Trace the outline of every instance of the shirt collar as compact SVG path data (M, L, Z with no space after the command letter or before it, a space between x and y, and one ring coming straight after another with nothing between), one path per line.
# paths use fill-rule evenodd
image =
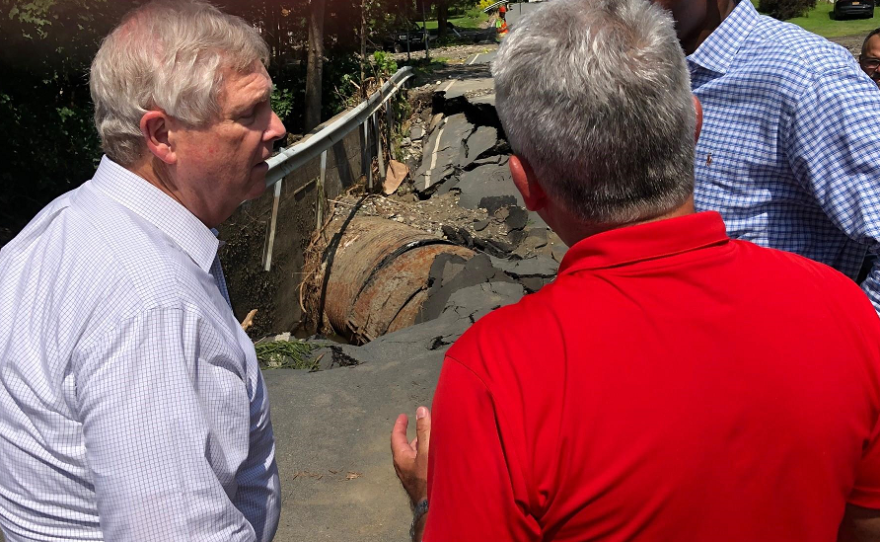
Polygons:
M91 182L94 187L151 224L173 240L204 272L209 272L217 253L219 243L216 237L216 230L209 229L194 215L182 205L141 177L126 169L104 156Z
M617 267L644 261L672 256L729 241L723 221L719 213L711 211L611 230L591 236L577 243L568 251L560 265L559 275L570 274L581 270Z
M744 42L758 21L759 15L750 0L741 0L736 7L693 53L687 57L689 62L720 74L726 73Z

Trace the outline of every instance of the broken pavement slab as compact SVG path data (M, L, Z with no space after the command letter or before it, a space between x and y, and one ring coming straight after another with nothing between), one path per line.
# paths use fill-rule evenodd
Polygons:
M488 153L497 147L499 143L498 132L496 128L489 126L479 126L470 135L465 142L462 150L465 151L465 155L458 164L462 169L466 168L480 158L485 158Z
M464 114L460 113L444 118L428 138L423 150L422 164L413 177L415 190L421 193L426 192L439 183L449 178L459 161L462 150L462 144L474 130L473 125L468 122Z
M437 86L435 91L443 93L443 98L447 101L459 100L468 96L483 95L494 93L494 80L491 78L477 78L466 80L456 80L449 82L442 82Z
M501 270L513 278L530 277L555 278L557 274L559 263L547 256L536 256L527 259L519 260L513 260L494 258L490 258L493 266Z
M435 110L451 114L466 112L472 120L482 119L477 123L499 127L500 125L495 108L495 95L494 82L491 77L438 82L434 89L434 100Z
M460 192L459 203L462 207L473 209L480 208L483 198L491 198L512 197L519 206L524 206L524 201L513 183L509 168L506 164L486 164L464 173L460 176L459 188Z
M489 213L493 215L492 207L497 208L506 205L514 205L525 208L525 202L513 183L508 165L505 161L498 164L488 163L461 174L456 187L459 192L459 205L470 209L485 208L490 209ZM529 212L527 223L534 227L546 227L546 222L535 212Z
M421 323L438 318L445 309L450 298L457 292L474 285L491 282L514 282L500 270L493 266L492 260L486 254L478 254L466 261L462 258L449 257L436 259L429 275L431 285L428 290L427 298L422 306L416 321Z
M516 206L512 206L508 208L508 215L505 221L506 224L510 230L522 230L527 226L529 218L529 213L524 207Z

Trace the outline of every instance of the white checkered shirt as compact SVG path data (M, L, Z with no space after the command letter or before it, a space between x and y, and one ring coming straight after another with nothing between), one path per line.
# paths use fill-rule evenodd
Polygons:
M280 511L279 484L266 390L251 342L238 325L227 301L215 235L185 208L142 179L104 157L93 179L49 204L0 254L0 524L8 541L268 541L274 536Z
M750 1L744 0L688 59L694 92L703 104L704 122L696 153L696 203L698 210L719 210L732 237L749 240L761 245L796 253L831 266L855 279L867 253L877 256L880 228L880 92L845 49L793 25L758 14ZM880 267L876 263L863 286L876 308L880 309Z

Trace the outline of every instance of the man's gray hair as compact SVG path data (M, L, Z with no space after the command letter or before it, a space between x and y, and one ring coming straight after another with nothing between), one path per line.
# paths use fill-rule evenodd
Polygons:
M106 37L91 66L90 87L95 109L95 121L105 154L123 166L133 165L145 154L146 146L139 126L142 115L148 110L159 109L192 126L204 126L219 117L221 93L224 84L222 73L225 68L243 72L250 71L256 62L268 63L269 49L256 29L241 19L224 13L208 3L195 0L163 0L147 4L130 13L111 34Z
M551 195L560 199L575 216L588 223L620 224L657 217L680 206L692 195L694 179L694 144L695 114L687 66L669 12L644 0L551 0L516 24L500 48L493 66L498 114L514 152L526 160Z

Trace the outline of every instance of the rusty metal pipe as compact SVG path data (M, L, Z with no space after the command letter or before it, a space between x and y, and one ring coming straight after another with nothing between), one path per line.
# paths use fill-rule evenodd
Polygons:
M332 262L325 271L327 283L324 312L336 332L347 337L354 342L363 343L382 335L414 324L418 313L427 296L430 270L435 258L441 254L454 254L470 260L474 252L406 225L380 218L362 218L351 221L343 231L335 234L341 236L332 255L327 255L327 261Z

